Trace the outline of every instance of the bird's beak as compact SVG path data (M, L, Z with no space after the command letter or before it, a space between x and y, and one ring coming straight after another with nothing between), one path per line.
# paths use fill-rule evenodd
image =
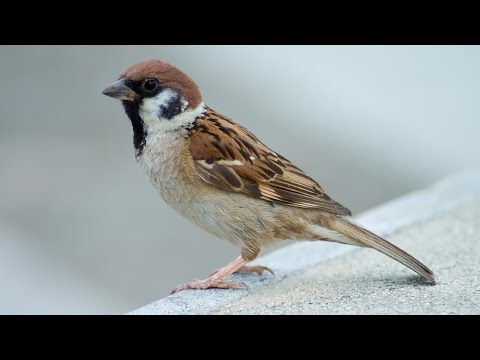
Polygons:
M125 85L124 80L125 79L120 79L102 91L103 94L113 98L121 100L132 101L136 98L136 94L132 89Z

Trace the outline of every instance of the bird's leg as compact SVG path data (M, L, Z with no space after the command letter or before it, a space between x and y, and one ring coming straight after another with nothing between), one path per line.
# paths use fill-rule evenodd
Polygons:
M241 273L255 273L261 275L266 271L267 271L274 275L273 271L267 267L258 265L252 266L243 265L243 266L236 270L236 272ZM242 247L241 256L242 258L247 260L247 262L253 261L258 255L260 251L259 247L253 246Z
M242 256L239 257L226 266L215 273L208 278L204 280L194 280L188 283L183 284L176 287L172 292L172 294L181 291L189 289L208 289L212 288L231 289L238 289L244 287L244 288L248 287L243 283L238 281L233 281L225 280L226 277L231 274L242 268L248 261L244 260Z
M267 267L259 265L255 265L251 266L247 265L244 265L236 269L234 273L255 273L262 276L265 271L270 272L273 276L275 275L273 271ZM242 253L241 258L245 260L245 264L254 260L258 255L261 249L254 247L242 247ZM210 277L216 274L222 269L218 269L211 272Z

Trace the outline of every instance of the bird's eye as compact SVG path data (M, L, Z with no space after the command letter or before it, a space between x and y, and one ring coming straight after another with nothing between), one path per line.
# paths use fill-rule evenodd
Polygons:
M158 85L158 81L154 79L149 79L145 81L143 85L144 89L150 92L156 89Z

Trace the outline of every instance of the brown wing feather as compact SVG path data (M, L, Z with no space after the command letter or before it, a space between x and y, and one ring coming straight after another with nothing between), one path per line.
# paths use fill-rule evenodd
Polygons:
M239 192L268 201L285 204L302 208L314 208L340 215L352 215L349 210L330 198L316 182L285 158L277 154L270 149L246 129L207 107L204 118L197 119L195 126L192 130L189 151L195 163L195 167L199 176L208 183L221 189L228 191Z

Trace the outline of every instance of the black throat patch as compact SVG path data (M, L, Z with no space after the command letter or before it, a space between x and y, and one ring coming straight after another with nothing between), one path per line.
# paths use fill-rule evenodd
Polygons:
M135 101L122 101L123 106L127 115L131 121L133 130L133 141L135 149L135 153L137 157L142 154L146 143L146 137L147 135L144 123L139 114L139 102Z

